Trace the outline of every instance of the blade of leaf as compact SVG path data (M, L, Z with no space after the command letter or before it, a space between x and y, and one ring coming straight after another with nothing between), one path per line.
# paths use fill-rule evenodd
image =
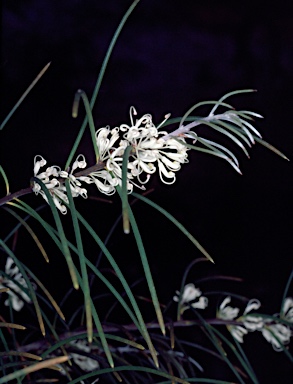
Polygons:
M190 384L184 379L182 379L178 377L172 376L165 372L151 368L138 366L121 366L110 369L109 368L96 370L81 376L80 377L69 382L68 384L73 384L80 383L81 380L85 380L91 377L113 372L132 371L140 372L144 372L152 374L159 376L164 377L170 380L174 380L175 382L185 384Z
M50 65L51 63L49 62L40 72L30 85L22 95L15 105L4 120L0 126L0 130L2 130L15 111L19 106L31 90L40 79L46 71Z
M78 110L80 98L81 97L84 103L85 108L87 117L89 124L92 141L93 146L96 158L96 163L98 163L99 159L99 150L97 146L96 136L95 133L96 131L92 114L91 108L87 97L85 92L82 90L78 90L75 95L72 112L72 115L75 119L78 115Z
M70 358L67 356L59 356L61 357L57 357L49 359L22 369L9 374L1 378L0 379L0 384L4 384L14 379L19 377L28 375L29 373L37 371L41 369L47 368L57 364L60 364L65 362Z
M93 109L101 84L108 63L113 49L120 33L126 21L132 12L133 10L140 0L135 0L131 5L123 17L117 28L111 41L102 64L96 84L93 93L90 103L91 110ZM68 158L65 167L66 170L68 168L72 160L84 132L85 128L87 124L87 116L83 122L79 133L75 141Z
M25 270L27 270L30 276L34 279L36 283L42 290L49 300L56 311L63 320L65 320L65 317L63 313L58 305L50 293L43 284L36 276L28 267L24 265Z
M90 295L90 291L88 275L86 265L82 238L77 217L74 201L73 199L69 181L68 178L65 182L66 188L69 204L72 220L76 241L80 263L82 279L84 296L86 317L86 324L87 326L88 340L90 344L92 341L93 329L91 308Z
M136 315L141 327L142 333L143 331L143 336L150 350L150 352L157 367L158 367L158 362L156 352L153 345L151 340L146 326L140 311L133 294L120 269L118 265L115 260L99 237L93 229L85 219L77 212L78 218L88 231L89 233L97 243L103 252L110 263L121 283L132 305Z
M192 235L186 230L184 226L180 223L169 213L164 209L149 199L134 192L131 195L143 201L151 206L157 210L165 216L176 226L186 235L189 240L191 240L194 245L213 263L214 263L213 259L212 258L208 253Z
M56 225L59 235L62 246L63 252L65 258L67 263L74 288L77 289L79 288L78 282L75 273L75 269L73 261L71 257L65 234L63 228L61 220L57 209L53 201L53 199L51 195L45 185L41 180L36 177L31 178L42 187L41 188L44 192L51 208L52 212Z
M30 295L32 301L35 307L36 312L40 327L42 334L45 335L45 329L42 317L41 312L37 299L35 292L31 283L27 275L25 270L22 265L14 254L3 241L4 240L0 239L0 244L8 255L12 258L26 282Z
M4 180L4 181L6 188L6 195L9 195L9 184L8 179L4 170L2 166L0 164L0 172Z
M24 226L31 236L32 238L35 242L43 256L47 263L48 261L49 263L49 259L45 250L34 231L32 229L26 222L26 221L21 218L18 214L9 208L7 207L2 208L12 215Z
M226 94L220 98L218 104L216 104L213 108L210 113L210 115L213 115L215 111L220 104L221 103L227 98L237 94L246 93L256 92L256 90L254 89L246 89L242 90L238 90L230 92Z
M121 191L122 209L123 225L123 229L125 234L129 234L130 232L129 219L128 204L127 185L128 178L127 180L127 170L128 160L132 146L129 145L125 150L123 155L122 172L122 184Z
M128 212L131 225L136 241L137 245L140 255L143 267L147 281L150 292L157 317L161 330L164 335L166 334L165 326L161 309L157 295L156 290L150 269L145 250L139 230L134 216L128 203Z

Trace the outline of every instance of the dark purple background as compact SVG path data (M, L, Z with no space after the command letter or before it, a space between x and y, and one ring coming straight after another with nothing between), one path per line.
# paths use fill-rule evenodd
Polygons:
M293 16L289 2L278 2L272 7L266 2L243 2L215 1L199 4L195 1L142 0L128 20L113 52L93 113L97 128L109 124L113 126L128 121L128 109L133 104L140 114L151 113L158 124L167 112L171 112L173 117L180 116L192 105L199 101L217 99L225 93L236 89L255 88L259 93L238 96L229 101L238 108L253 110L264 115L265 119L256 123L264 138L292 158ZM1 75L1 119L3 119L20 96L44 65L51 61L51 67L18 110L2 132L0 162L6 171L14 191L26 186L32 174L34 154L41 154L51 163L64 164L82 119L74 121L71 116L71 107L75 91L81 87L90 96L109 42L130 1L13 1L3 0ZM186 226L208 250L216 261L215 271L245 278L243 291L252 296L257 296L263 303L263 311L277 312L292 264L292 165L261 146L253 147L249 161L231 144L240 160L243 176L239 176L223 161L197 153L191 155L190 163L184 166L175 185L168 188L156 179L149 184L157 189L150 197L168 210ZM189 262L200 255L168 223L151 214L149 209L138 206L137 210L143 217L140 221L148 248L157 285L161 285L161 296L167 300L178 286L184 269ZM259 346L263 358L259 359L257 368L265 383L277 383L283 369L287 376L281 383L288 383L288 366L281 366L283 359L261 340ZM104 218L109 205L100 205L99 215ZM92 152L87 143L83 142L81 152ZM102 229L107 233L111 220L106 219Z

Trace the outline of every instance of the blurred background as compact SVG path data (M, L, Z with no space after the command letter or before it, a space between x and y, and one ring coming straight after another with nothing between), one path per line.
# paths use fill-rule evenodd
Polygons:
M159 124L168 111L173 117L182 116L190 106L200 101L217 99L229 91L250 88L257 89L256 93L236 96L228 101L237 108L254 111L263 115L255 124L265 139L283 152L292 160L293 146L292 108L293 64L293 16L291 2L280 1L273 5L263 2L210 1L201 3L190 0L141 0L128 20L113 51L93 112L96 128L108 125L115 126L129 121L129 107L135 106L139 114L152 113L155 124ZM90 97L109 43L122 17L132 2L128 0L88 1L28 1L2 0L1 87L0 117L2 121L27 87L46 64L51 61L51 66L2 131L0 161L10 181L12 192L26 187L33 172L33 158L40 153L51 164L64 165L84 115L83 106L76 121L71 116L72 102L77 89L83 89ZM292 268L292 164L259 145L250 150L250 161L237 148L218 135L213 135L207 127L199 129L202 136L212 137L232 149L238 157L243 175L238 175L225 161L199 153L190 153L190 163L183 166L174 185L165 187L155 176L148 185L155 190L148 196L166 209L187 227L215 259L215 266L196 267L190 274L190 282L207 275L224 274L243 278L243 283L234 283L230 290L261 299L263 312L272 314L279 311L284 288ZM140 203L133 210L137 214L162 302L171 299L188 264L201 254L164 219ZM254 366L262 383L291 383L292 371L287 359L274 351L267 342L259 337L256 344L247 345L248 353L255 359ZM86 215L93 220L92 213L98 210L97 227L105 238L120 210L119 200L114 196L112 205L91 200L89 209L86 201L77 202L81 210L85 206ZM131 236L126 241L119 225L109 246L118 251L123 243L128 252L120 257L134 280L142 272ZM94 160L89 135L83 140L79 153L84 153L89 163ZM196 113L206 115L208 110L203 108ZM34 202L39 199L29 195L28 200ZM219 282L212 287L222 288ZM1 186L2 196L6 190Z

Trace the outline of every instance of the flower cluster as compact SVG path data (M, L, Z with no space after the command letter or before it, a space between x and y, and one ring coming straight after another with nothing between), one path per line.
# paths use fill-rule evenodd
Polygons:
M227 328L231 334L238 342L243 343L243 338L249 332L260 331L266 340L272 344L273 348L277 351L281 351L290 341L290 339L293 334L289 326L293 327L293 298L287 297L284 301L280 315L269 316L251 312L256 311L260 308L261 304L259 300L255 299L250 300L246 306L242 315L239 315L240 309L229 305L231 301L231 297L227 296L220 305L216 315L217 318L228 322ZM172 298L176 302L180 304L180 314L191 307L197 309L205 309L208 305L208 300L202 293L193 283L185 285L181 294L180 291L176 291L176 295Z
M20 311L24 305L24 301L30 304L31 300L27 293L20 287L28 288L25 280L11 257L8 257L6 262L5 269L5 276L0 277L0 289L8 288L7 294L10 296L6 299L4 305L9 306L11 301L12 308L17 311Z
M239 316L239 308L228 306L231 301L231 297L226 297L221 304L217 313L217 318L225 320L239 322L239 325L229 324L227 327L231 334L238 342L243 343L243 337L249 332L260 331L266 340L272 344L273 348L277 351L282 351L285 345L287 345L290 341L290 337L293 335L289 325L285 324L286 322L293 326L293 299L290 297L286 298L280 315L280 319L276 316L265 316L255 313L251 314L251 310L258 310L261 304L256 298L249 301L243 313L243 315Z
M208 300L206 297L202 296L202 292L197 288L196 289L194 283L190 283L186 285L185 284L182 294L180 298L180 291L176 291L176 295L172 298L175 302L179 302L180 308L180 314L182 314L185 310L191 308L189 307L200 309L204 309L206 308L208 304Z
M114 128L104 127L97 130L96 135L96 142L99 153L99 160L102 165L100 169L89 172L78 172L78 176L73 172L78 168L83 169L87 166L84 155L79 155L72 167L71 172L63 171L57 166L48 167L45 171L39 173L40 169L46 165L46 160L40 156L36 156L34 160L34 176L42 181L49 191L57 208L64 214L68 211L63 203L68 203L68 198L66 193L65 180L69 178L71 192L73 197L81 196L87 198L87 190L80 183L95 184L99 191L107 195L111 195L115 193L117 185L122 186L122 170L123 156L127 147L132 146L127 167L127 192L131 193L134 185L144 190L144 185L157 170L162 181L166 184L171 184L175 182L176 178L175 172L179 170L182 164L187 162L187 148L184 144L184 138L180 142L173 138L163 139L167 132L158 130L160 126L156 127L152 121L152 115L146 114L138 119L134 117L138 114L132 106L130 112L130 125L124 124ZM33 192L41 195L47 202L47 197L38 183L33 182ZM168 114L164 121L170 116Z

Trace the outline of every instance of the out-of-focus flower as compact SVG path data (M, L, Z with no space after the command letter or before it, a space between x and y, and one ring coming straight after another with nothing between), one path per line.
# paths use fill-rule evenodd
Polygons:
M208 300L206 297L202 296L202 292L197 288L194 287L196 286L192 283L188 283L190 284L185 285L180 299L180 291L176 291L176 295L172 298L175 302L179 302L181 307L180 311L181 315L185 310L190 308L190 306L194 308L200 309L204 309L206 308L208 304Z
M226 305L231 302L231 297L229 296L225 298L221 304L217 313L217 317L224 320L233 320L238 316L239 312L239 308L234 308L230 306Z
M75 364L77 364L83 371L88 372L99 368L99 366L100 366L98 361L87 356L76 353L71 353L72 358ZM87 353L91 353L91 349L85 340L78 340L70 343L73 345L78 349Z
M217 317L224 320L234 320L240 323L239 325L227 324L227 328L235 339L239 342L243 344L243 337L249 332L262 329L264 322L262 317L257 315L249 314L252 310L258 310L261 304L260 304L259 300L255 299L250 300L247 305L244 311L242 316L238 317L240 309L236 307L232 307L228 305L231 301L231 297L227 296L222 302L217 313Z
M284 301L284 302L280 315L281 318L289 322L293 323L293 298L289 297L287 297Z
M257 310L259 309L261 305L260 301L256 299L251 299L248 303L246 307L242 316L237 319L237 321L242 321L244 326L247 330L252 332L253 331L260 330L263 328L264 324L264 320L262 316L254 314L248 314L253 310Z
M15 311L20 311L24 305L24 301L30 304L31 300L25 291L20 288L20 286L27 288L27 284L21 273L11 257L8 257L6 262L5 269L5 273L9 278L5 276L0 277L0 289L7 287L10 289L6 292L10 297L3 303L7 306L9 306L9 301L11 301L12 307Z
M272 344L274 350L279 352L283 350L284 346L288 344L290 341L290 337L292 336L292 332L289 327L284 324L280 323L276 323L270 324L268 323L272 321L270 319L266 319L265 324L261 331L265 339Z

